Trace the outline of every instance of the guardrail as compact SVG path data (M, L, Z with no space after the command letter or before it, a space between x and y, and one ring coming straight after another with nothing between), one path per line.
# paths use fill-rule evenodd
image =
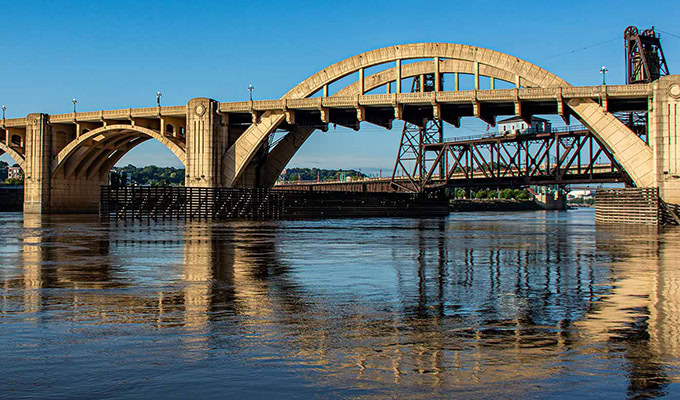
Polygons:
M572 87L510 89L452 91L413 93L371 94L351 96L340 96L229 102L219 103L220 112L242 113L272 111L282 111L288 109L315 109L321 107L354 107L358 105L380 105L446 103L464 103L472 101L508 101L546 99L564 99L584 97L593 98L631 98L649 96L651 87L647 84L636 84L634 85L620 85ZM164 106L160 107L131 108L115 110L104 110L50 115L50 122L97 121L103 119L148 118L162 116L181 116L186 114L186 106ZM26 118L2 119L5 127L24 127L27 122Z
M508 131L501 133L491 133L475 135L451 137L444 138L443 142L459 142L483 139L488 139L510 137L517 135L517 133L524 136L528 135L546 133L578 132L588 130L588 128L583 125L574 125L572 126L568 126L553 128L549 130L546 130L531 128L521 131Z

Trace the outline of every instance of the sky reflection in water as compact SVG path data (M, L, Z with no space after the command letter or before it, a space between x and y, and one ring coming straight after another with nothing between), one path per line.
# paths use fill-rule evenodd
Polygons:
M565 213L461 214L441 219L377 219L259 222L145 222L102 224L89 217L22 218L21 214L0 214L0 325L0 397L180 397L193 396L253 398L267 396L413 398L452 397L496 398L501 396L585 398L680 395L680 231L595 227L590 209Z

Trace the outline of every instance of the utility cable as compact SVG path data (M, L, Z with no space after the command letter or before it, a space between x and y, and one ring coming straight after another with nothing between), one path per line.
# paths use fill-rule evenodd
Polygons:
M656 31L672 36L678 38L680 38L680 36L675 34L658 29L656 29Z
M616 40L622 39L618 36L616 37L606 41L591 45L576 49L568 52L562 53L547 57L537 60L538 61L542 61L567 55L568 55L585 50L602 45L612 42Z

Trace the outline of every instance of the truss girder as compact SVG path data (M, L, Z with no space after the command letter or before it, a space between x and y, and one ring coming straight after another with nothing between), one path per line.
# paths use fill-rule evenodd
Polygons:
M447 186L487 186L491 187L516 186L539 184L551 184L592 183L617 181L632 184L631 180L614 158L591 132L584 130L554 133L543 133L506 138L502 137L430 144L424 146L423 160L424 173L411 177L414 182L420 182L419 176L423 176L422 188L433 188Z

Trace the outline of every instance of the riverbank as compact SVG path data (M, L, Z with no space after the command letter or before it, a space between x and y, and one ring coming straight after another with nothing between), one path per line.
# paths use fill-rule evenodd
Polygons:
M481 200L475 199L456 199L449 202L449 212L470 212L493 211L534 211L543 209L534 201L530 200L494 199L485 199Z

